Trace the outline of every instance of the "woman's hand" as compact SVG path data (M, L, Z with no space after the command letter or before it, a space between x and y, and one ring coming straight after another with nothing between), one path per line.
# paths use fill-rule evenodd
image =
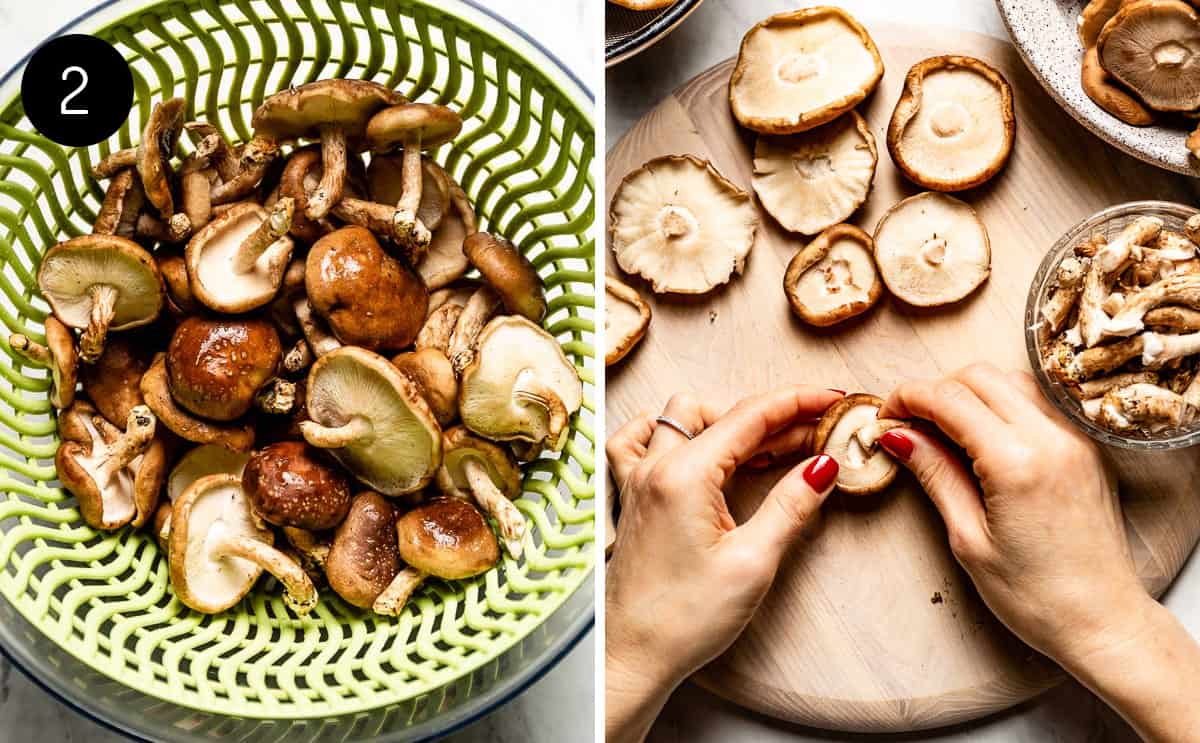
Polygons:
M1005 373L989 365L973 365L943 380L908 382L895 389L879 415L930 420L965 452L972 468L936 438L912 429L896 429L881 436L880 445L914 472L944 519L952 549L989 607L1019 638L1057 661L1119 710L1145 736L1154 740L1196 740L1200 732L1200 713L1187 679L1200 675L1200 649L1168 612L1152 600L1140 584L1132 565L1115 482L1094 444L1046 403L1029 374Z
M815 421L842 393L803 386L794 386L744 400L723 415L683 395L672 398L663 413L697 436L692 440L646 413L627 423L609 439L606 455L621 492L622 513L612 557L606 572L606 724L609 742L642 739L673 687L727 649L747 625L770 586L783 556L832 490L839 468L825 455L800 463L776 484L753 517L739 527L730 515L722 488L736 469L758 455L783 455L810 450Z

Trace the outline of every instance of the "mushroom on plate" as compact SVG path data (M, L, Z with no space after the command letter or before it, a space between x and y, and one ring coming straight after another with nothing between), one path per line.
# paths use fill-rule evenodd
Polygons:
M269 322L255 318L209 318L197 316L184 320L177 328L168 346L166 364L171 394L182 407L196 415L216 421L233 421L246 414L254 404L255 395L266 382L274 377L279 365L282 351L277 332Z
M640 275L650 281L653 291L661 293L700 294L728 281L733 274L741 272L754 240L759 220L749 195L720 175L710 163L689 155L660 157L649 161L626 176L615 192L610 207L610 225L613 251L620 268L627 273Z
M165 475L166 457L163 443L155 439L156 419L147 407L140 405L131 411L123 432L104 418L87 402L78 399L71 407L60 413L58 424L62 442L55 455L56 470L62 485L77 498L80 512L86 523L96 529L111 530L127 525L140 526L153 515Z
M330 79L312 82L276 93L265 100L254 113L252 121L256 139L280 142L302 139L320 139L322 176L315 190L310 196L304 212L309 220L323 219L342 197L347 172L348 142L361 142L366 132L367 122L377 111L405 100L401 95L377 83L361 80Z
M75 346L75 339L71 330L54 316L48 316L43 324L47 344L43 345L22 334L11 334L8 339L10 348L24 360L50 371L50 402L55 408L62 409L70 407L75 397L78 363L78 356Z
M330 328L341 342L373 350L401 350L413 343L424 320L428 304L428 291L420 279L410 268L385 253L372 233L363 227L347 226L322 237L309 251L305 272L308 302L328 322Z
M865 202L870 191L877 163L876 142L864 119L854 110L827 125L791 136L759 136L755 143L753 187L763 207L787 230L807 234L815 234L848 218Z
M743 127L765 134L792 134L808 130L831 121L853 108L873 90L883 75L884 68L876 46L865 28L842 9L834 7L813 7L777 14L757 24L743 38L729 88L729 99L734 116Z
M255 431L249 422L218 423L192 414L180 406L174 399L170 387L165 354L160 354L149 367L139 383L140 391L146 404L164 426L183 439L200 444L215 444L236 451L248 451L254 445Z
M874 243L870 235L853 225L841 224L825 230L790 260L784 277L783 286L794 313L805 322L818 327L826 327L859 315L871 308L883 294L883 286L874 262Z
M1104 26L1120 9L1123 5L1128 4L1132 0L1090 0L1081 10L1076 20L1079 38L1084 49L1089 49L1094 47Z
M169 565L171 582L180 601L190 608L206 614L219 613L233 606L249 592L264 570L277 578L284 588L283 602L298 616L308 615L318 602L317 592L311 580L298 563L273 547L274 533L258 524L236 474L212 474L195 481L173 505L169 543Z
M969 56L948 55L929 58L915 64L907 74L904 90L896 104L888 129L887 142L893 161L908 179L925 188L938 191L959 191L978 186L992 178L1007 162L1015 136L1016 124L1011 87L1001 73L986 63Z
M627 355L643 338L651 321L651 309L648 303L631 287L610 275L605 275L605 335L606 349L605 362L606 366L615 364Z
M1151 109L1167 112L1188 112L1200 109L1200 12L1181 0L1140 0L1125 5L1104 25L1097 42L1099 61L1106 71L1131 90Z
M877 444L879 436L886 430L904 425L902 421L877 418L884 401L871 394L852 394L846 396L828 409L818 423L814 436L814 451L827 454L839 464L837 487L845 493L865 495L881 492L894 480L898 470L896 462Z
M1081 67L1081 87L1091 100L1107 112L1126 123L1135 126L1149 126L1155 122L1154 115L1135 97L1118 84L1100 63L1097 48L1093 46L1086 50Z
M407 565L375 600L372 607L375 612L384 615L398 615L416 589L428 575L447 580L461 580L481 574L495 566L500 556L498 543L485 518L473 505L459 498L437 497L407 512L396 521L396 528L400 556Z
M458 379L450 361L443 352L435 348L420 348L414 351L399 354L392 359L392 363L419 388L439 424L445 426L452 422L458 415Z
M288 234L294 210L294 200L284 197L277 200L270 212L252 201L239 203L212 220L195 234L188 243L185 253L192 295L209 309L226 314L244 313L267 304L274 298L282 282L294 245Z
M521 556L527 531L526 519L511 501L521 494L521 472L513 454L500 446L473 435L464 426L458 426L443 433L443 461L437 475L437 484L443 495L471 500L496 521L506 551L516 560Z
M325 449L361 482L385 495L400 495L418 490L431 481L441 462L441 429L417 387L386 359L363 348L347 346L320 357L310 370L307 385L307 408L310 419L299 424L304 437L313 446Z
M344 601L361 608L371 608L377 598L391 583L404 566L400 557L396 527L397 513L390 501L377 493L366 491L355 496L344 519L335 532L326 560L325 571L330 586Z
M310 531L320 531L335 528L345 517L351 502L350 482L323 451L298 441L284 441L271 444L251 454L242 472L242 486L256 515L268 523L282 527L293 527Z
M973 208L959 200L939 192L925 192L903 200L888 210L878 224L874 235L876 263L883 280L892 294L912 306L931 307L946 305L961 300L981 285L990 275L991 250L987 230Z
M163 284L152 256L136 242L113 235L83 235L55 245L43 257L38 273L38 286L54 313L66 326L83 330L79 348L80 358L86 363L94 362L101 354L109 331L119 331L148 324L158 317L164 298Z
M569 418L582 405L582 384L575 367L567 358L557 340L540 327L520 316L501 316L492 320L480 334L474 360L462 373L459 406L462 423L476 434L496 441L522 441L561 450L567 439Z
M373 115L367 124L365 137L366 145L373 153L384 154L402 148L401 179L401 195L395 203L397 211L395 237L399 243L415 247L418 255L423 255L431 239L430 228L419 219L418 211L422 198L422 151L433 149L453 140L462 129L462 120L458 113L444 106L436 104L406 102L384 108Z

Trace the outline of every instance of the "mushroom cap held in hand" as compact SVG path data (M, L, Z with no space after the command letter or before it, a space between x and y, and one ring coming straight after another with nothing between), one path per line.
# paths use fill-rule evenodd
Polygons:
M741 273L754 240L759 220L749 195L719 174L711 164L689 155L658 157L628 174L617 189L610 206L610 224L613 252L621 270L647 278L656 293L700 294L728 281L734 273Z
M897 463L876 443L877 435L865 443L859 432L879 427L878 412L884 401L870 394L850 394L831 406L818 422L814 438L814 451L830 455L839 465L837 485L843 492L862 495L878 493L887 488L894 479L898 471ZM886 427L892 427L892 421Z

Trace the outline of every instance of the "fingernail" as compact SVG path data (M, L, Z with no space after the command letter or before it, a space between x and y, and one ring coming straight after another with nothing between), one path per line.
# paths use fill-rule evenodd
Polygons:
M846 391L834 388L828 388L828 392L829 391L836 393L840 395L844 396L848 393Z
M807 466L803 473L803 478L816 493L823 493L830 489L837 478L839 467L836 461L828 455L820 455Z
M765 452L757 455L747 462L747 467L754 469L761 469L769 467L773 463L774 457L770 452Z
M888 431L881 435L879 443L884 450L897 459L903 461L908 461L911 457L914 449L914 445L913 441L903 434L895 430Z

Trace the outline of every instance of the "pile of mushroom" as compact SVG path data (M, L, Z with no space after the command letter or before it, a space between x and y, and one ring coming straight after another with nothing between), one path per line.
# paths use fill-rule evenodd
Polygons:
M1132 220L1110 240L1098 234L1087 239L1061 260L1035 326L1044 369L1078 400L1085 415L1099 425L1120 435L1160 435L1190 426L1200 415L1200 296L1200 214L1189 219L1182 233L1166 228L1162 219L1145 215Z
M521 461L563 449L582 399L582 382L556 339L540 327L548 306L536 267L507 239L480 231L470 198L428 152L454 139L463 126L459 114L443 106L411 102L383 85L357 80L322 80L270 95L253 114L254 137L238 146L207 121L188 121L184 100L156 104L137 147L111 154L93 172L110 183L92 233L54 246L43 257L37 282L52 311L42 339L14 333L8 344L26 363L48 369L62 442L56 457L58 475L90 527L106 530L147 526L167 554L176 595L187 607L211 614L239 603L266 571L281 584L284 602L299 616L312 611L324 583L353 605L395 615L424 576L453 580L476 575L498 564L501 548L518 560L530 539L525 517L513 502L522 493ZM190 154L177 152L182 131L194 140Z
M1081 68L1081 84L1084 91L1098 106L1125 123L1136 126L1146 126L1176 119L1181 126L1196 127L1185 144L1196 157L1200 157L1200 127L1190 120L1200 115L1200 11L1184 0L1091 0L1082 10L1078 19L1078 32L1085 51Z

